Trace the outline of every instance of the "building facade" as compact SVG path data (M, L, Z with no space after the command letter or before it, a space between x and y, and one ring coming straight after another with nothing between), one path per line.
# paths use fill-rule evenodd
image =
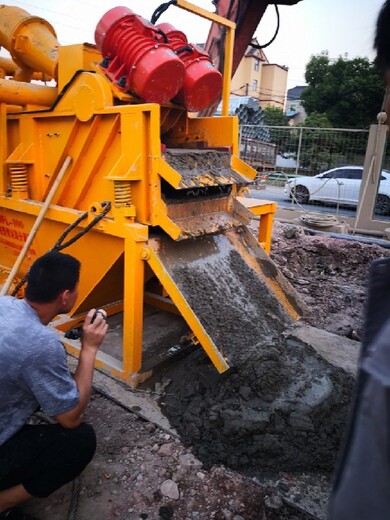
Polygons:
M306 117L306 113L304 108L302 104L301 95L304 90L307 86L297 86L292 88L287 91L287 97L285 114L289 119L289 125L293 126L303 122Z
M231 94L238 96L249 96L258 99L262 108L269 107L276 107L285 110L285 105L287 84L288 68L284 66L269 63L264 51L250 46L240 63L232 79L231 86ZM252 43L259 44L255 38Z

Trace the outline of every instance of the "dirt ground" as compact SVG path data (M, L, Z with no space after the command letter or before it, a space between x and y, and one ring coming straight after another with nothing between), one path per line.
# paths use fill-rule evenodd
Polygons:
M161 381L165 388L160 400L161 407L178 433L168 432L102 395L94 392L86 418L96 428L98 447L94 460L81 476L80 483L76 516L68 514L73 485L66 486L44 501L35 500L26 505L25 510L44 520L115 520L192 520L302 520L325 517L329 487L350 400L351 380L346 386L342 373L330 371L328 365L312 352L309 357L310 372L296 371L303 354L294 348L294 356L287 356L284 351L291 349L291 345L269 337L267 354L260 348L254 357L245 360L242 370L215 384L214 369L202 353L196 353L185 361L186 365L179 382L166 373ZM275 223L271 257L308 306L307 324L359 341L362 331L368 267L371 260L389 255L390 250L378 246L320 236L309 236L298 226ZM280 396L279 408L264 395L265 384ZM286 401L290 400L294 391L295 409L286 416ZM293 383L297 374L306 378L304 387L296 388ZM306 408L299 408L297 396L305 398ZM157 387L137 390L151 395ZM322 400L321 414L316 407L319 395ZM285 382L274 389L275 380ZM259 357L263 362L257 367Z

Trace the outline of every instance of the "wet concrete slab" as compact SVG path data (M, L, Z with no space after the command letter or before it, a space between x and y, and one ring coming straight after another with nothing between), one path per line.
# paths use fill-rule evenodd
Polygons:
M285 331L287 336L291 341L295 340L311 346L327 361L333 365L345 370L345 372L355 377L357 373L360 347L360 343L343 336L337 335L308 325L298 321Z

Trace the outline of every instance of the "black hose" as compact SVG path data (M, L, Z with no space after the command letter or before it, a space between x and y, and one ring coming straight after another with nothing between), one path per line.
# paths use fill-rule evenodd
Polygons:
M276 38L278 34L280 26L280 17L279 10L277 4L274 4L276 12L277 18L277 25L274 36L265 44L258 44L250 43L250 46L257 49L263 49L271 45Z
M151 23L154 25L158 19L171 5L175 5L177 4L177 0L171 0L169 1L164 3L157 7L153 14L151 18Z
M162 36L164 43L168 43L168 38L166 34L162 29L158 28L156 32L160 34Z
M175 53L178 54L185 52L194 52L194 48L193 47L189 45L185 45L185 46L178 48L180 49L175 50Z
M371 244L377 245L384 248L390 249L390 241L382 239L378 239L369 237L365 237L349 235L340 233L330 233L322 231L307 229L306 227L304 230L305 234L312 235L322 235L334 238L352 241L355 242L359 242L367 244Z

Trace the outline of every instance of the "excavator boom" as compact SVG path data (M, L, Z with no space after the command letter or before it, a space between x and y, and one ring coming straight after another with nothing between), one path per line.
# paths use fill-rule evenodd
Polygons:
M216 13L221 16L236 23L235 40L233 58L232 76L234 74L266 10L269 5L293 5L302 0L281 0L277 1L261 0L213 0L216 7ZM220 64L224 57L224 32L222 27L213 23L209 32L205 46L205 49L211 57L215 65L221 70Z
M220 16L232 21L236 23L235 36L231 75L233 76L246 51L261 20L266 10L269 5L293 5L302 0L279 0L275 1L263 0L213 0L216 7L216 13ZM215 23L212 23L205 45L205 50L210 56L215 66L222 72L224 69L226 32L223 27ZM204 115L211 115L215 110L220 100L216 100L209 108L202 113Z

